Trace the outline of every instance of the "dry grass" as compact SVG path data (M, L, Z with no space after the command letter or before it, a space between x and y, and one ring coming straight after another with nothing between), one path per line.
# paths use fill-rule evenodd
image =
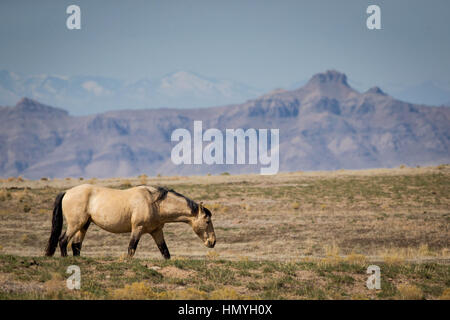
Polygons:
M139 183L142 185L146 185L148 182L148 176L145 174L143 174L139 176L138 175Z
M410 285L404 284L406 285L399 285L398 289L399 293L399 299L406 300L419 300L423 299L423 293L421 289L414 285Z
M367 278L366 270L369 264L352 264L345 261L326 265L320 261L293 261L285 262L263 261L253 261L243 257L237 261L217 259L176 259L169 261L158 259L137 259L118 261L114 258L76 258L20 257L0 254L0 299L197 299L222 299L226 300L249 299L442 299L448 298L448 289L445 285L450 279L448 267L437 264L407 264L400 266L391 266L380 264L382 280L380 290L369 290L365 285ZM69 276L65 273L67 266L77 264L81 270L81 290L70 290L66 288L65 279Z
M353 265L361 265L359 266L366 265L368 261L368 260L366 256L352 252L352 253L345 257L345 261Z
M88 182L86 183L91 184L97 184L97 180L98 182L97 178L92 178L86 181Z
M122 288L114 289L110 290L110 295L112 299L117 300L136 300L155 299L159 296L151 289L150 285L144 282L135 282L131 284L127 284Z
M450 288L447 288L443 291L442 295L438 298L441 300L450 300Z
M45 281L43 285L45 290L49 293L55 293L66 289L66 281L62 276L61 274L53 272L50 276L51 277L49 280Z
M11 199L11 194L5 189L0 189L0 201L4 201L8 199Z
M395 250L389 249L391 250L387 250L385 254L383 254L383 260L386 264L393 265L400 265L404 263L405 263L406 258L402 251L398 249L393 249Z
M131 181L127 179L125 180L124 180L122 184L120 186L121 189L125 189L133 187L133 185Z
M207 292L194 288L182 288L160 292L155 292L152 288L149 283L143 282L135 282L131 284L127 284L122 288L110 290L110 298L116 300L162 300L205 300L209 299L216 300L240 300L253 298L239 294L235 289L226 287L215 290L208 294Z

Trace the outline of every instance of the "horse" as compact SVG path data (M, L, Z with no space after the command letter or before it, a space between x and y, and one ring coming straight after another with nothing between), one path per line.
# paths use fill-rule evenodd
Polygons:
M166 259L170 259L170 254L164 239L163 228L166 223L179 222L188 223L207 247L211 248L215 247L216 239L214 229L211 219L211 212L200 202L199 204L172 189L161 187L139 186L123 190L114 189L88 184L84 184L72 188L57 195L54 204L51 233L45 252L45 256L53 256L58 244L63 257L67 256L67 245L72 238L72 246L73 256L80 256L82 244L89 226L92 222L101 228L112 233L127 233L132 232L128 248L128 257L133 257L140 239L143 234L149 233L153 238L162 255ZM67 226L66 230L61 236L64 216Z

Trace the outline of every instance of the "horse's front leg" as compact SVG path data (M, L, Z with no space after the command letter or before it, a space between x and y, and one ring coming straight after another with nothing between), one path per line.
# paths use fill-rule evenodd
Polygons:
M135 252L141 236L143 232L143 228L141 227L137 227L132 230L131 235L130 241L128 249L128 257L130 257L130 258L134 256Z
M165 259L170 259L170 254L165 241L164 238L163 231L162 227L161 227L150 233L156 243L161 253Z

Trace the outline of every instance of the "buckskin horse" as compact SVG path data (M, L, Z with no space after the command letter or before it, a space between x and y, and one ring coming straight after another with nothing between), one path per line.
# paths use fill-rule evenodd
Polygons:
M211 212L202 205L175 191L162 187L139 186L124 190L119 190L87 184L83 184L72 188L56 196L53 212L51 233L45 253L46 256L53 256L59 242L61 256L67 256L67 245L72 238L72 249L74 257L80 255L82 243L91 222L105 230L114 233L126 233L131 232L131 237L128 249L128 256L133 257L142 234L148 233L152 236L164 258L170 260L170 254L164 239L163 228L166 223L177 222L188 223L208 248L213 248L216 242L215 234L211 218ZM63 224L63 215L66 220L67 229L61 236Z

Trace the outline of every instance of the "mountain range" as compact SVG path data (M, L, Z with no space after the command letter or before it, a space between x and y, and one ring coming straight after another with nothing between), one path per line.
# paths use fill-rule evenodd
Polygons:
M376 86L364 92L358 92L349 85L345 74L335 71L329 71L314 75L304 86L293 90L276 90L239 104L205 108L177 109L120 110L84 116L72 116L65 110L49 106L28 98L23 98L13 107L0 107L0 176L4 177L21 175L26 178L55 177L113 177L145 174L152 176L159 174L168 175L216 174L226 171L232 173L259 172L260 165L173 165L170 157L172 148L176 143L170 141L173 130L180 128L192 129L194 120L203 120L203 130L214 128L221 130L228 128L280 129L280 171L354 169L424 165L432 165L450 162L450 107L433 107L403 102L390 96Z
M240 103L249 99L253 99L263 94L267 91L260 88L254 88L235 81L211 78L193 72L179 71L168 74L158 78L145 78L134 81L125 81L109 77L89 76L64 76L43 74L39 75L25 75L5 70L0 70L0 105L13 105L24 96L45 104L57 107L62 107L72 115L85 115L114 110L131 109L173 108L181 109L200 108ZM435 106L443 105L450 106L450 90L436 82L429 81L411 86L396 86L386 88L389 94L400 100L420 104L425 104ZM287 90L295 90L307 83L309 79L304 79L287 86ZM363 90L363 84L356 81L350 83L355 87Z
M134 82L128 82L112 78L93 76L80 76L36 75L27 76L5 70L0 70L0 105L12 105L24 96L52 106L62 106L73 115L83 115L113 110L123 109L176 108L198 108L237 103L247 99L256 97L263 92L235 81L209 78L192 72L180 71L172 73L156 79L145 78Z

